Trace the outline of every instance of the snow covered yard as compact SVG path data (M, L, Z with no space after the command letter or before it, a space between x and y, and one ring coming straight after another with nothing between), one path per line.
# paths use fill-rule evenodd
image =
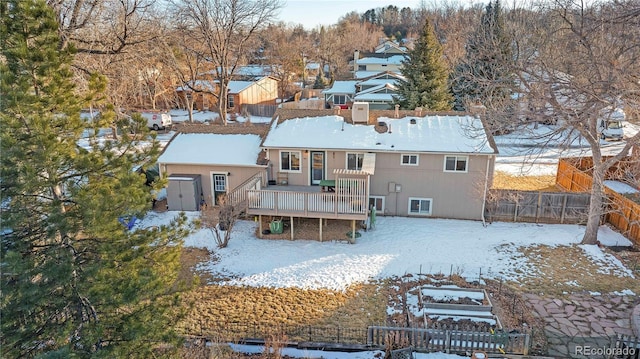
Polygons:
M200 269L229 279L228 284L257 287L318 289L322 288L341 291L354 284L409 274L457 274L470 280L485 278L499 279L519 283L532 276L540 276L540 270L536 265L536 257L528 258L521 249L542 245L552 248L558 246L570 246L582 249L584 258L596 264L600 271L622 278L633 278L634 274L613 255L597 246L578 245L585 229L578 225L540 225L524 223L493 223L486 226L477 221L392 217L379 217L376 228L362 234L355 245L332 241L323 242L303 240L262 240L255 237L256 223L251 221L238 221L228 248L217 250L211 232L203 228L189 236L185 242L185 246L205 248L215 253L216 260L200 264ZM604 225L599 232L600 243L610 246L630 246L629 240ZM151 226L168 222L177 212L150 213L139 225ZM198 213L188 213L193 219Z

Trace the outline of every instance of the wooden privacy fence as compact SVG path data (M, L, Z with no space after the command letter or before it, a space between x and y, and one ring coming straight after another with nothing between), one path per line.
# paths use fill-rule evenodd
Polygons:
M640 245L640 205L632 200L616 192L605 186L605 193L607 196L604 220L616 228L627 238L633 241L636 245ZM570 160L564 159L559 160L556 182L557 185L566 190L572 192L590 192L592 184L592 177L590 173L590 167L583 166L592 166L592 162L582 158ZM605 177L607 179L617 179L609 177L621 173L620 164L616 170L609 171Z
M487 209L489 221L504 221L523 222L546 223L585 223L587 217L589 205L589 195L584 193L552 192L524 191L494 189L490 191L487 201Z
M276 111L278 107L277 105L271 105L249 104L243 104L242 106L241 113L246 112L252 116L261 117L272 117Z

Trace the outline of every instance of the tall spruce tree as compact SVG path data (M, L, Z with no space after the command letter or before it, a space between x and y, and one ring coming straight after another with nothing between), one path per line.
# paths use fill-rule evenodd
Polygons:
M425 19L424 27L413 49L409 51L407 59L403 61L401 72L406 80L398 84L398 90L399 96L395 99L402 109L414 109L419 106L429 110L438 111L451 110L452 98L448 88L448 69L444 60L442 47L436 36L434 29L429 20Z
M3 230L1 245L2 274L0 308L2 312L0 352L1 357L95 358L135 357L146 358L167 353L158 349L158 344L174 343L177 337L173 332L178 294L170 289L176 282L181 239L186 234L182 215L170 225L152 229L126 230L117 219L122 216L143 213L150 208L151 198L144 176L133 169L147 161L153 161L158 151L155 138L146 150L139 150L138 142L126 135L117 140L104 140L94 135L114 117L101 96L106 84L100 76L92 76L92 90L82 94L76 92L70 67L73 53L69 50L59 50L58 26L55 16L44 0L9 0L0 2L0 178L2 205L1 218ZM89 124L80 117L80 109L90 105L103 108L101 119ZM88 126L94 126L94 131L87 131Z
M470 106L478 102L491 110L498 110L503 114L510 103L512 90L514 86L514 77L511 72L513 61L511 38L506 34L503 11L499 0L489 2L486 7L481 19L480 25L469 37L466 46L465 56L453 70L451 82L451 88L455 98L454 109L459 110L469 110Z

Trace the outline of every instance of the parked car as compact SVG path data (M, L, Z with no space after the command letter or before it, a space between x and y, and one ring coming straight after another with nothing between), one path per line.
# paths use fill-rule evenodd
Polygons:
M623 124L626 120L626 116L624 111L620 108L618 108L612 111L610 108L606 108L601 117L598 121L598 130L600 134L600 138L603 140L622 140L624 136Z
M172 119L170 114L165 112L146 111L138 112L147 122L147 126L151 129L156 131L163 130L172 126Z

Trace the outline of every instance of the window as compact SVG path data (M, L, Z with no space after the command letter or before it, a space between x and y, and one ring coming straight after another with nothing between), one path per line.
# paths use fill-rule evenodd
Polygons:
M369 208L373 208L372 207L376 209L376 213L383 214L384 212L384 207L385 197L383 196L370 196L369 199Z
M346 104L347 98L347 96L345 95L334 95L333 98L333 103L336 105L342 105Z
M404 154L402 155L401 156L401 164L404 165L410 165L417 166L418 164L418 155L412 154Z
M214 192L226 192L226 175L222 174L214 174L213 177L214 188Z
M408 211L409 215L431 215L432 205L432 199L426 198L409 198L409 207Z
M300 172L301 170L300 164L301 154L299 151L280 151L280 167L281 171L292 172Z
M445 156L445 165L444 172L467 172L467 168L468 156Z
M364 153L348 153L346 154L347 160L346 168L350 170L361 170L362 168L363 161L364 157Z
M228 108L234 108L234 97L233 95L229 95L228 98Z

